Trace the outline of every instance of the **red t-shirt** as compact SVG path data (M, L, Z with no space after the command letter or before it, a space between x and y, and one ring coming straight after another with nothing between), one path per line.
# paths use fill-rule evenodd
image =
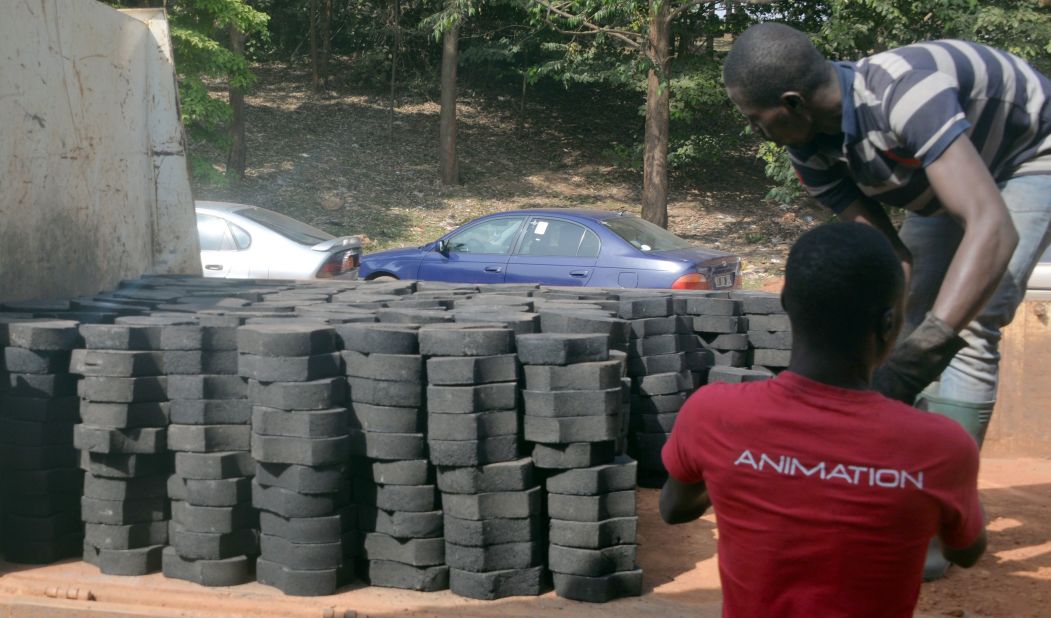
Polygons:
M977 492L978 450L974 440L954 420L924 412L874 393L834 387L785 371L773 380L741 384L713 384L696 391L683 406L661 457L671 477L685 483L705 482L717 517L719 566L724 598L724 617L911 617L917 600L927 545L936 532L950 548L965 548L976 540L984 525Z

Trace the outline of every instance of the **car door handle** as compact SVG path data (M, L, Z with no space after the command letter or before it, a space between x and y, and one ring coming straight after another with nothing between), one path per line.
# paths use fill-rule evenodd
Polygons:
M570 275L574 277L587 277L590 271L588 270L573 270L575 271L570 271Z
M215 271L219 271L223 269L223 266L218 264L207 264L209 265L205 265L205 269Z
M498 266L488 266L484 268L485 272L494 273L501 273L502 271L502 267Z

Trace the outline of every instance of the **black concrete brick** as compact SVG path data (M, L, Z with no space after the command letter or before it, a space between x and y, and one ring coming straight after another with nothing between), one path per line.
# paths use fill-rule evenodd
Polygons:
M255 508L277 514L285 518L297 518L326 516L336 512L349 502L349 495L345 490L340 492L320 494L306 494L279 487L268 487L253 481L252 486L252 499L251 503Z
M501 462L513 461L520 457L519 444L519 435L511 435L490 437L479 440L429 440L428 444L431 462L438 466L479 466Z
M336 408L325 410L289 411L259 406L254 406L251 430L257 434L271 436L284 436L304 438L331 438L346 435L348 430L348 411L344 408Z
M37 446L25 446L8 444L0 449L0 467L6 471L16 471L43 470L75 466L78 458L77 451L71 447L66 447L49 445Z
M771 314L767 315L752 315L748 317L748 330L765 331L791 331L791 324L787 314Z
M668 395L645 396L633 395L632 398L631 408L633 413L652 414L673 413L679 411L688 397L688 393L675 393Z
M642 298L621 298L618 313L618 317L631 320L644 318L665 317L673 314L674 310L672 296L657 296Z
M162 401L167 400L166 387L166 378L162 376L150 377L123 378L117 377L86 377L77 382L77 393L81 398L96 402L131 403L135 402Z
M161 570L161 557L164 545L157 545L131 549L106 549L96 548L84 543L84 561L97 566L101 573L108 575L133 576L140 576Z
M457 518L450 515L444 515L444 536L447 541L458 545L481 547L500 544L522 542L544 541L544 518L539 517L519 518L503 518L474 520Z
M686 361L687 367L690 372L701 372L705 371L710 367L716 365L716 356L724 353L710 349L703 348L686 353Z
M168 543L181 558L192 560L219 560L236 556L255 556L259 554L259 532L252 528L244 528L228 533L205 533L188 531L173 522L170 526Z
M296 596L322 596L334 594L339 585L338 576L338 570L334 568L319 570L296 569L259 557L256 562L256 578L259 583L271 586L276 588L285 594Z
M444 535L443 522L446 518L441 510L417 512L397 511L388 511L372 507L358 505L357 510L358 527L361 531L382 533L400 539L438 538Z
M342 349L365 353L402 354L414 355L419 353L418 336L418 326L386 323L355 323L335 326L337 337L341 344Z
M630 418L630 427L632 431L646 433L671 433L679 412L671 412L673 413L651 414L633 414Z
M400 407L420 407L423 403L423 387L421 383L415 382L402 382L382 381L350 377L348 381L350 392L349 399L354 402L385 406Z
M129 478L141 476L149 476L165 474L170 471L170 457L166 454L102 454L84 451L80 452L80 467L90 474L110 478Z
M8 498L8 505L29 496L48 495L60 496L69 495L79 496L82 492L84 485L83 481L84 477L83 471L75 467L67 467L43 470L25 470L21 471L7 470L0 479L0 486L3 492ZM14 496L18 497L11 501Z
M743 312L747 314L782 314L785 312L779 295L771 293L735 291L732 296L742 301Z
M86 400L81 402L80 409L80 415L84 425L113 429L154 428L162 428L167 426L169 422L169 404L165 402L119 403L100 403Z
M75 557L82 552L82 536L78 531L58 538L41 541L10 536L3 536L2 541L2 551L7 562L23 564L48 564Z
M743 314L742 303L740 300L736 300L724 298L706 297L691 297L686 299L685 308L685 313L689 315L702 316L736 316Z
M80 340L77 322L66 320L34 320L22 322L13 322L7 325L7 345L39 351L68 351L78 347Z
M556 594L561 597L573 600L597 603L604 603L619 598L634 596L641 596L643 574L641 569L631 570L598 577L590 577L558 573L553 574L553 582Z
M171 424L168 428L168 446L170 450L180 452L196 452L203 453L248 450L251 442L251 428L246 425L193 425Z
M531 442L549 444L561 444L583 442L600 442L617 439L621 432L621 421L618 409L613 414L554 418L526 415L523 420L523 438Z
M156 342L156 348L165 351L195 351L204 349L204 331L198 323L191 324L169 324L155 329L156 333L153 337Z
M581 522L555 519L551 519L548 535L548 539L551 544L566 547L576 547L588 549L599 549L610 546L636 543L637 537L638 517L627 517L613 518L595 522Z
M386 511L409 512L428 512L437 510L441 508L439 496L436 486L432 484L414 486L404 485L378 485L360 477L355 477L353 490L354 502L359 505L378 508Z
M516 338L516 343L519 359L523 364L560 365L608 360L609 337L601 334L571 334L543 333L537 334L522 335Z
M258 514L250 504L243 504L232 507L213 507L197 506L181 501L171 501L171 521L184 530L193 532L214 533L230 533L243 528L252 528L258 526Z
M182 425L248 425L251 420L252 406L250 401L242 399L174 399L169 404L169 415L171 423Z
M471 413L498 410L513 410L517 408L518 396L518 386L516 382L503 382L471 386L427 386L427 408L429 412L441 414Z
M165 577L193 582L199 585L210 587L221 587L238 585L252 581L255 559L242 555L216 560L194 560L182 557L171 547L165 547L162 553L162 571Z
M162 498L167 497L167 475L144 476L127 479L115 479L86 475L83 480L83 496L95 499L109 501L116 501L157 497Z
M477 413L443 414L428 414L427 435L429 440L461 440L468 439L479 440L491 437L511 435L517 435L519 428L519 416L517 411L512 409L481 412Z
M3 361L0 365L10 372L39 374L54 373L63 373L69 370L71 353L65 350L51 351L39 351L13 347L4 347L3 352Z
M173 350L160 352L161 362L161 366L164 374L169 375L196 375L213 372L205 370L204 366L203 353L198 350Z
M422 383L424 379L424 368L423 357L419 355L403 355L374 353L368 354L349 350L342 352L346 375L356 378L385 381Z
M630 320L631 338L635 339L665 335L675 334L681 331L681 320L680 316L671 315L666 317L659 317L635 319Z
M26 516L8 513L5 517L3 535L8 538L20 539L31 541L51 541L75 533L83 533L83 524L76 510L69 510L42 517Z
M636 485L637 463L629 457L621 455L615 458L613 463L585 468L572 469L551 474L546 480L546 488L549 493L592 496L609 492L633 490Z
M174 468L177 474L185 479L216 480L252 476L256 473L256 464L249 452L242 451L234 451L222 453L174 453Z
M548 494L548 513L551 518L564 520L594 522L620 517L630 517L636 515L635 490L629 490L589 496L558 494Z
M570 308L566 309L548 308L540 311L541 333L601 334L609 336L609 348L622 348L630 340L631 326L631 321L612 317L604 311L585 311ZM616 311L618 307L614 307L612 311ZM616 300L612 303L618 304Z
M164 545L168 543L168 535L169 529L167 521L155 521L151 522L121 525L99 524L87 523L84 527L84 543L100 549L129 549L147 547L155 545Z
M632 340L627 347L629 358L633 357L654 356L677 353L688 349L678 335L670 334L672 335L661 335Z
M504 518L512 519L533 517L541 512L543 491L538 486L525 491L484 493L480 494L443 494L443 509L447 516L473 520Z
M747 332L747 336L750 344L756 348L764 348L780 350L790 350L792 346L792 336L790 331L758 331L752 330Z
M342 373L342 359L337 352L307 356L285 357L274 357L240 354L238 365L238 375L262 382L306 382L336 376Z
M747 334L743 333L737 333L733 334L702 334L698 336L698 340L704 348L721 351L726 351L735 350L740 351L747 350L749 345L749 339Z
M17 495L9 494L5 497L6 503L4 507L7 514L28 517L49 517L70 511L76 511L78 498L77 494L53 495L40 494L30 495Z
M9 373L5 376L8 395L20 397L65 397L77 394L77 380L75 376L66 373L54 374Z
M130 500L100 500L81 496L81 518L86 523L94 523L116 525L122 525L164 520L167 516L166 500L162 497L155 497Z
M321 570L338 568L343 563L343 551L342 542L305 544L293 543L280 537L264 534L260 534L260 541L261 556L288 568L308 570Z
M434 483L434 468L427 459L410 459L390 461L374 461L362 459L352 459L350 467L354 475L363 477L375 483L386 485L425 485Z
M439 490L443 493L464 494L522 491L535 486L533 461L529 458L523 458L512 461L495 463L476 467L450 467L452 468L440 467L437 472L437 482Z
M547 547L545 542L510 543L481 547L463 546L445 542L445 561L450 568L474 572L487 572L512 569L525 569L542 565Z
M262 324L241 326L237 331L237 348L240 353L272 357L301 357L329 353L336 350L336 342L335 331L329 327L299 322L285 324Z
M532 457L535 467L543 469L563 469L589 467L612 462L616 454L616 446L614 441L609 442L587 443L576 443L564 445L549 445L537 444L533 446Z
M672 394L692 389L692 377L688 371L671 373L654 374L639 376L633 381L633 391L643 395L650 396Z
M347 436L319 439L264 436L253 433L251 437L251 454L257 462L293 464L307 466L324 466L343 462L351 452L352 440ZM375 434L379 435L399 435L397 434Z
M74 446L78 449L95 453L134 454L155 454L164 453L167 448L166 436L168 429L152 427L123 429L116 429L97 427L81 424L74 428Z
M760 365L766 367L784 368L789 366L791 358L791 350L757 349L753 351L753 364Z
M330 515L318 517L296 518L287 518L265 511L259 513L259 529L264 534L282 538L294 543L307 544L324 544L338 542L346 531L353 528L356 524L356 512L354 507L346 507Z
M445 310L401 308L392 305L390 308L376 310L377 318L381 323L423 325L453 322L453 316Z
M727 334L744 332L750 325L747 317L741 316L694 316L692 319L692 330L696 332L708 333Z
M541 331L541 322L538 314L521 311L511 311L512 307L496 309L468 305L463 309L459 309L451 312L457 323L488 323L495 326L499 325L511 329L515 335L535 333Z
M432 385L474 385L518 381L518 368L517 357L513 354L490 356L431 358L427 360L427 382Z
M235 349L228 351L204 351L200 353L201 365L201 373L206 374L225 375L236 376L238 370L239 354Z
M449 588L452 593L462 597L483 600L493 600L515 596L538 596L548 589L546 570L541 566L525 569L512 569L496 571L474 572L457 569L449 569Z
M255 478L257 483L270 487L276 487L305 494L325 494L338 492L346 486L346 470L342 459L332 465L324 466L292 465L287 464L259 462L255 467Z
M184 479L178 476L172 476L182 484L184 497L178 498L186 501L190 504L198 506L234 506L251 501L252 495L250 478L246 477L225 479ZM176 499L169 491L169 495L172 499Z
M683 371L687 369L686 358L686 353L678 352L680 353L653 356L639 357L632 357L627 359L627 374L631 376L645 375L663 373L674 373Z
M145 351L123 351L78 349L73 351L70 358L69 371L74 374L86 376L111 377L132 377L160 375L164 373L163 358L161 353Z
M525 387L531 391L597 390L603 390L617 387L623 370L620 360L611 360L602 362L580 363L564 366L548 365L524 365Z
M13 419L37 422L75 422L79 420L78 412L80 401L77 397L52 398L22 397L0 394L0 416Z
M79 331L88 349L111 350L149 350L153 348L148 327L125 324L80 324Z
M765 372L742 368L717 366L710 369L708 373L708 383L718 382L733 383L737 383L759 381L770 379L771 375Z
M222 399L239 399L244 398L247 392L247 382L237 375L176 375L168 377L167 386L167 394L170 399L186 399L199 400Z
M349 433L350 447L350 455L361 457L362 456L383 460L399 460L403 459L416 460L426 458L427 446L424 434L420 433L376 433L351 429Z
M615 387L603 390L538 391L528 390L522 391L525 414L531 416L554 418L564 417L597 416L616 414L620 406L622 394L619 384Z
M368 561L362 574L369 584L374 586L430 592L447 589L449 585L449 566L441 565L421 568L390 561Z
M438 328L420 328L419 335L420 354L427 356L467 356L476 357L509 354L514 352L515 340L514 331L504 328L436 329Z
M635 544L616 545L597 549L587 549L561 546L551 543L548 550L548 560L547 564L550 572L597 577L614 573L633 570L637 567L636 562L637 548Z
M266 384L253 380L248 382L248 398L253 404L282 409L291 410L325 409L344 404L347 393L347 386L345 378L338 377L306 382L281 382Z
M347 417L348 427L378 433L423 433L426 428L426 410L422 407L391 407L355 402L351 402L348 406L348 412Z
M68 446L73 444L74 434L74 425L67 421L35 422L0 417L0 443L28 446L42 446L47 445Z
M365 535L364 548L364 557L369 560L377 560L397 562L418 567L437 566L445 563L445 539L439 538L399 539L382 533L372 532Z

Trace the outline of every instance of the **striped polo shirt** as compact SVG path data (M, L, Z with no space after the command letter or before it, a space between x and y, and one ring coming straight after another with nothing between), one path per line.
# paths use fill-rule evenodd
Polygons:
M834 62L842 92L842 134L822 135L806 146L788 150L801 182L816 200L838 213L864 195L888 206L901 207L925 216L942 210L922 169L937 159L960 134L969 136L997 183L1019 175L1051 174L1051 81L1022 60L1006 52L978 44L953 39L911 45L877 54L855 63Z

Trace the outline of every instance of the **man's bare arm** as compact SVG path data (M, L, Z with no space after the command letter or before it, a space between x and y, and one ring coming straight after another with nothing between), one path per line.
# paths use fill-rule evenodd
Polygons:
M711 505L704 481L694 484L687 484L669 477L662 489L659 505L662 519L669 524L676 524L685 523L696 520L704 514Z
M943 544L942 553L946 560L964 568L969 568L977 563L978 559L984 554L987 544L987 535L984 527L977 539L972 544L965 548L959 549L953 549Z

